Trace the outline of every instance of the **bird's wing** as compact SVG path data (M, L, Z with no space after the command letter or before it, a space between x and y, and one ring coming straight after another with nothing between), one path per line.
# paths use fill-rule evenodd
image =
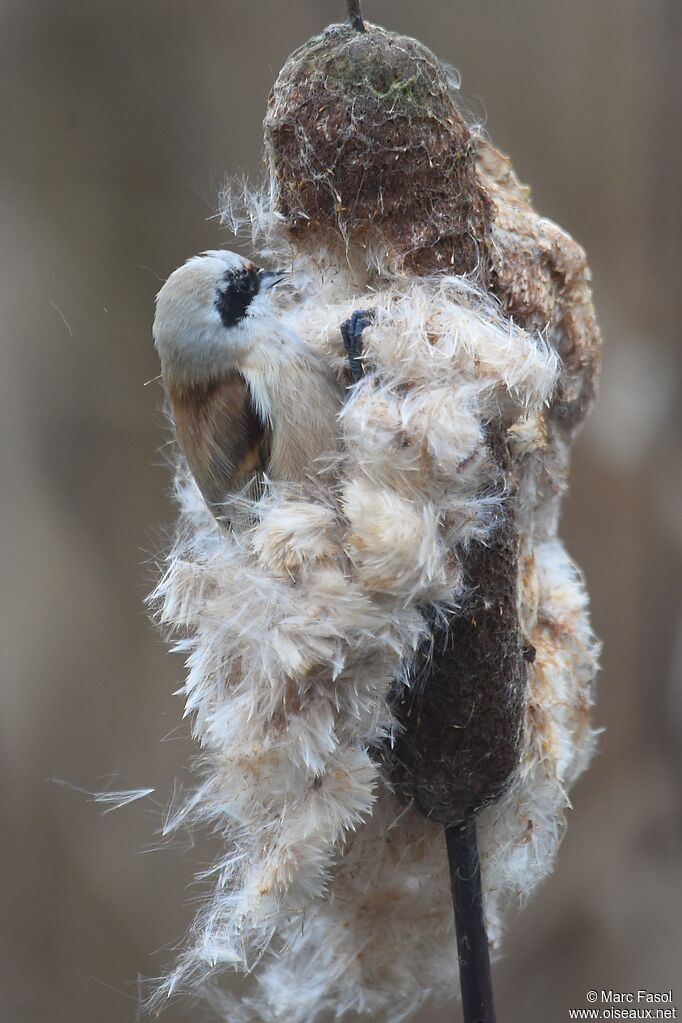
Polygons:
M254 408L248 387L240 373L234 371L207 385L197 386L184 391L172 404L177 435L190 467L204 497L215 512L229 497L265 471L270 457L270 427L260 419Z

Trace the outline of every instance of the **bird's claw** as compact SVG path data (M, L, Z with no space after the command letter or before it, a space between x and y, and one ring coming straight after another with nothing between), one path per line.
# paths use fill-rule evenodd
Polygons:
M370 311L359 310L352 313L351 317L341 324L340 330L349 361L352 380L354 384L362 378L364 371L362 360L363 345L362 340L363 331L373 322L374 314Z

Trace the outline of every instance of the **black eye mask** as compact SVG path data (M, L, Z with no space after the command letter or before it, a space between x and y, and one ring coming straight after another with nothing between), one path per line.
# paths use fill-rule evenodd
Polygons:
M225 287L217 292L216 306L220 314L223 325L227 328L233 327L245 317L249 305L260 289L260 279L256 268L235 273L229 270L225 275Z

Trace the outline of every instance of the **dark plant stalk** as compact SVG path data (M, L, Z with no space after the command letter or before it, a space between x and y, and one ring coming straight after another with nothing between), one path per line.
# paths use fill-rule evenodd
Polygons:
M461 825L453 825L445 828L455 920L463 1017L464 1023L495 1023L489 950L483 915L482 890L475 821L473 817Z
M360 32L365 32L365 26L362 13L360 0L347 0L347 6L349 19L351 24L354 29Z
M457 944L463 1019L464 1023L495 1023L492 983L488 941L484 920L481 875L477 841L475 814L471 813L463 822L448 825L444 827L449 865ZM357 311L339 327L349 360L353 383L357 383L364 374L362 332L373 321L371 312Z

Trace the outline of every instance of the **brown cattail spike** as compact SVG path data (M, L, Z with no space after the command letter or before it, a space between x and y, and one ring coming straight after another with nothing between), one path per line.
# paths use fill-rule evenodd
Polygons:
M493 207L481 186L476 167L476 140L456 104L451 81L445 68L425 46L413 39L368 24L362 33L349 23L332 26L291 54L272 89L265 121L265 150L276 192L277 211L298 244L333 244L334 236L360 252L382 245L391 264L399 271L429 274L442 270L472 277L486 285L489 265L488 236Z

